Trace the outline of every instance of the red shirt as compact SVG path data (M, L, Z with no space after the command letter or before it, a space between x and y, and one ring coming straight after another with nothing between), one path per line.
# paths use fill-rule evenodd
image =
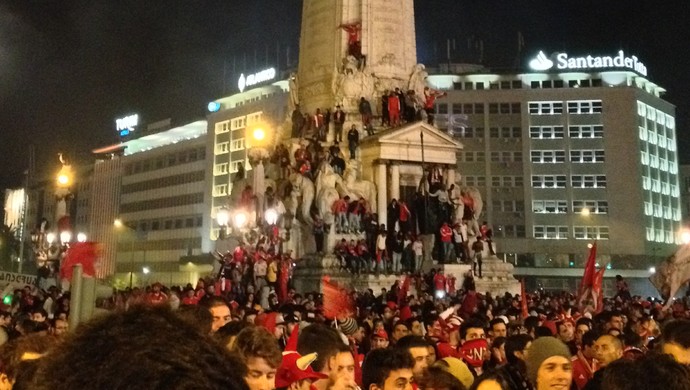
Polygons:
M409 218L411 213L410 213L409 209L406 204L402 203L400 203L400 211L399 220L402 222L406 222Z
M446 342L439 342L437 345L438 359L442 359L448 357L458 358L462 360L462 355L457 349Z
M446 278L441 274L436 274L434 277L434 285L436 290L440 290L445 291L446 287Z
M596 371L596 366L593 360L590 361L579 351L577 355L573 357L571 361L572 363L573 380L575 383L578 389L582 390L584 388L588 381L592 379L595 371Z
M446 243L450 243L453 235L452 230L449 226L445 225L447 226L442 226L440 230L441 238L442 242Z

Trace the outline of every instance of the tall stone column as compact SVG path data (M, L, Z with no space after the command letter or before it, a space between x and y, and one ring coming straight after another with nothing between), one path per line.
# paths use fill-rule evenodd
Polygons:
M395 199L400 201L400 168L399 163L393 162L390 167L390 199Z
M378 222L380 224L387 224L387 168L385 163L379 162L377 166L377 178L376 176L377 184L377 200Z

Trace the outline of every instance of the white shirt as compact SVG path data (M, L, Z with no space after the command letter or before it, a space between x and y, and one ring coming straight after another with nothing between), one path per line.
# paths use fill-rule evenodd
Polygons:
M376 248L380 250L385 250L386 248L386 236L382 234L381 234L377 236L376 244Z
M421 241L416 241L412 244L412 248L414 251L416 256L420 256L423 255L423 245Z

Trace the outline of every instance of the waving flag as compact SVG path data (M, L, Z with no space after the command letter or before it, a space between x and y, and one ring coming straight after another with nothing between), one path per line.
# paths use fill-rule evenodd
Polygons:
M324 316L330 319L351 317L355 312L347 290L339 287L335 282L331 281L330 276L325 276L322 278L323 306Z

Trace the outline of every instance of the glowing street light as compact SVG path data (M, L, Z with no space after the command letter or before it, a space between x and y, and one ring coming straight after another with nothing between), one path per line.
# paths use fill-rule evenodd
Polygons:
M266 136L265 130L262 128L261 127L254 129L254 130L252 134L254 139L258 141L262 141Z
M46 236L46 240L50 246L53 242L55 242L56 236L54 233L47 233Z
M583 208L581 213L582 213L583 216L589 216L591 212L589 208Z
M146 267L146 266L142 268L142 270L143 274L147 275L151 272L149 267Z
M77 241L81 243L86 242L87 240L87 235L85 233L81 232L80 231L77 235Z
M246 224L248 219L246 214L243 212L238 212L234 217L234 223L235 227L242 229Z
M656 272L656 268L653 266L648 269L648 270L650 274L655 274Z
M118 218L114 220L114 225L116 228L120 228L124 225L123 224L122 220Z
M682 243L686 245L690 243L690 231L688 230L683 230L680 235Z
M72 238L72 234L68 231L63 231L61 232L60 233L60 239L61 243L65 244L70 242Z
M226 227L228 225L230 217L228 209L225 207L221 207L218 211L216 215L216 221L218 225L222 227Z
M264 216L266 221L269 225L275 225L277 221L278 217L278 214L276 210L272 208L265 210Z

